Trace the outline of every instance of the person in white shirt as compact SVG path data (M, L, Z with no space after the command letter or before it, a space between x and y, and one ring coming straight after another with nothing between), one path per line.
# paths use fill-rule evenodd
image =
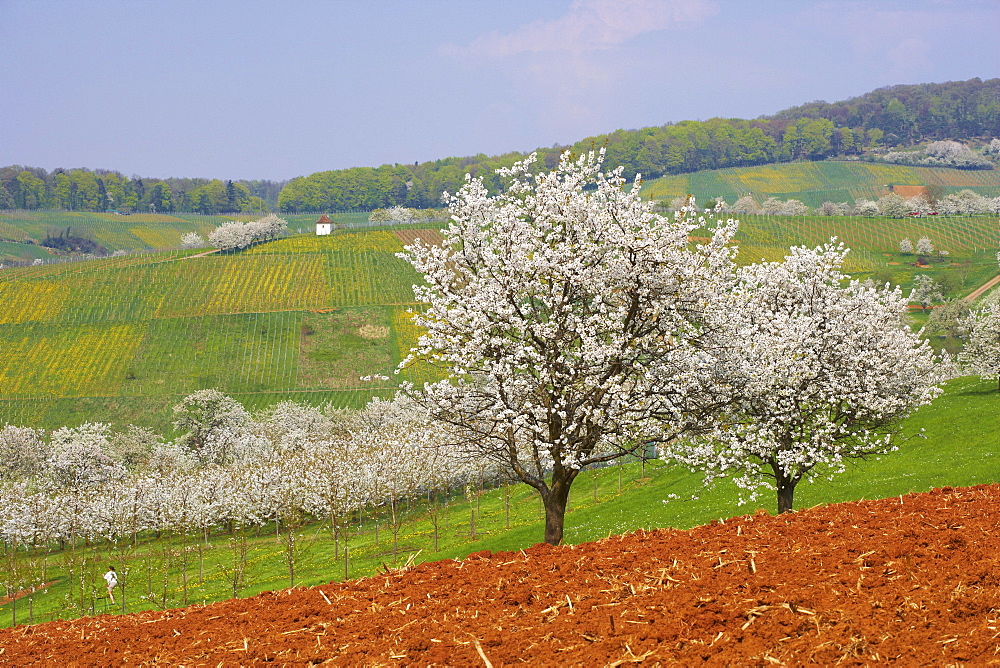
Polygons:
M103 576L107 583L107 590L109 598L113 605L115 602L113 590L118 584L118 578L116 570L114 566L109 566L109 571L104 574Z

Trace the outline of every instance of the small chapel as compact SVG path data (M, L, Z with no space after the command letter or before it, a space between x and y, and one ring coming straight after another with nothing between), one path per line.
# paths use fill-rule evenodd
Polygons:
M316 222L316 235L320 236L325 235L331 235L333 225L332 221L327 214L323 214Z

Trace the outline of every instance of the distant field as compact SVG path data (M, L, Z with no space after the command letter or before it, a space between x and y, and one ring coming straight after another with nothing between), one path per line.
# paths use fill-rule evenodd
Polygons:
M139 214L121 215L110 213L48 211L0 211L0 260L51 259L57 256L43 247L19 243L29 239L39 243L49 236L56 236L69 230L70 234L95 241L110 251L144 251L177 248L184 235L194 232L206 237L214 229L225 222L256 219L262 216L251 214L212 216L186 213L170 214ZM318 214L285 214L284 218L288 221L290 232L311 232ZM345 227L366 226L369 214L365 212L328 214L335 223Z
M882 164L853 161L822 161L818 162L798 162L705 171L655 179L643 184L643 195L657 199L667 199L691 193L701 202L721 196L731 203L743 195L752 194L759 202L772 195L784 200L797 199L812 207L818 206L825 201L853 203L856 198L876 199L888 192L887 185L939 185L947 194L968 188L987 196L1000 196L1000 170L967 170Z
M781 260L790 245L817 246L835 237L852 249L847 268L851 273L870 272L889 267L891 263L914 263L915 257L899 255L899 242L906 237L915 243L921 236L928 236L936 250L948 251L948 262L944 264L934 263L926 270L931 272L960 263L969 263L967 270L979 265L988 273L996 271L995 254L1000 247L1000 220L995 216L900 218L833 216L775 216L740 214L740 230L735 238L740 244L740 262L753 262L761 260Z
M0 270L0 421L49 427L95 420L143 424L166 430L172 405L189 392L213 386L255 407L290 398L358 407L374 395L386 395L385 383L360 381L362 375L389 375L419 336L405 310L416 307L411 286L420 278L406 262L394 256L404 243L392 230L338 231L329 237L294 236L233 254L191 257L196 251L155 253ZM415 369L411 377L417 380L433 377L426 369Z

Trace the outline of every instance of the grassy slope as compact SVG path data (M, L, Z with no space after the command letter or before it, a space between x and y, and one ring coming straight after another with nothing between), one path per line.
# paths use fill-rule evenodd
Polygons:
M404 244L391 230L342 230L329 237L299 235L255 247L242 253L188 258L198 251L167 251L65 264L2 270L0 279L0 421L51 428L89 421L141 424L162 431L169 429L170 409L184 394L214 386L256 409L284 398L356 406L388 389L360 381L360 375L390 373L418 334L405 312L414 305L411 287L419 278L405 262L394 256ZM819 244L836 235L852 248L847 271L908 287L916 273L928 273L944 285L949 296L963 296L996 273L994 250L1000 243L994 217L895 220L873 218L744 216L737 236L741 262L781 259L790 244ZM950 250L948 261L917 269L914 257L898 254L898 240L906 235L915 240L926 233L939 248ZM409 374L418 382L433 376L423 367Z
M863 498L882 498L944 486L963 486L1000 481L999 450L995 435L1000 429L999 396L995 382L963 377L949 384L946 394L908 420L900 452L850 466L846 473L798 487L796 508ZM736 490L727 481L705 489L698 474L650 461L642 478L639 463L585 472L574 488L567 520L566 541L578 543L641 528L671 527L688 528L714 520L745 514L761 507L773 513L774 499L768 496L741 507ZM351 535L350 577L375 574L384 565L400 564L417 551L419 561L462 557L478 550L516 550L540 541L542 530L538 501L523 485L510 488L509 505L502 489L487 491L478 498L455 497L440 522L438 552L433 551L433 529L424 506L416 505L399 531L395 556L385 514L379 515L379 542L376 546L371 516ZM86 600L97 612L112 611L100 594L100 576L108 563L129 563L132 609L157 607L154 603L133 600L151 590L161 605L176 606L185 602L180 563L187 554L187 601L219 600L233 596L226 572L234 560L229 535L213 536L207 547L194 536L143 540L134 551L125 544L84 549L76 555L77 582L83 582ZM249 540L247 587L239 591L241 596L289 586L288 567L272 528ZM334 553L332 541L320 525L299 528L301 547L297 584L317 584L344 577L343 552ZM65 552L49 555L47 579L56 581L47 592L33 596L35 620L82 613L66 609L66 596L72 591L67 569L71 556ZM0 626L11 622L11 604L0 609ZM19 620L27 619L27 601L20 602ZM473 512L478 536L469 535ZM924 428L924 437L913 437Z

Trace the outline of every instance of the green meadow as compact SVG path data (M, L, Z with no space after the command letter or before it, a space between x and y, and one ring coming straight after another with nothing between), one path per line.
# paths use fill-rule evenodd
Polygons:
M38 245L47 237L67 233L97 242L110 252L123 251L131 252L178 248L183 236L193 232L205 237L221 224L236 220L245 221L261 217L253 214L219 215L211 216L191 213L149 214L135 214L121 215L111 212L25 211L0 211L0 263L12 260L52 259L59 256ZM303 233L311 231L318 216L314 214L286 214L290 232ZM335 224L347 227L366 226L368 219L368 212L330 214Z

